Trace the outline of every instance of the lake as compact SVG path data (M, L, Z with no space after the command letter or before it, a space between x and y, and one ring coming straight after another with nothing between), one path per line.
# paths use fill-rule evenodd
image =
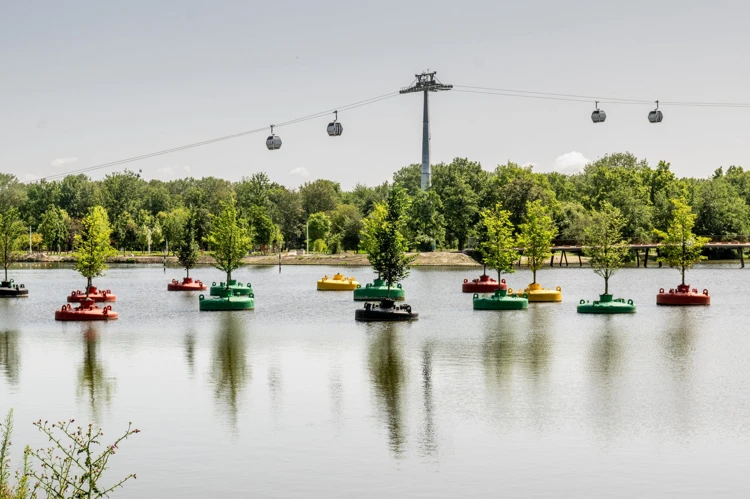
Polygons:
M747 460L750 455L750 298L747 273L736 265L705 265L687 274L694 287L710 289L713 305L702 308L664 308L654 305L657 290L677 286L680 273L670 269L624 269L609 283L616 297L632 298L638 306L637 314L607 317L576 314L579 299L595 299L604 282L588 268L542 269L537 276L544 287L563 286L562 304L530 304L528 311L472 311L471 295L460 293L462 279L478 277L480 269L414 269L404 284L408 302L420 315L419 322L390 324L356 324L351 293L316 292L315 281L338 270L330 267L246 267L233 274L239 281L253 283L257 309L245 312L199 312L197 293L166 292L167 282L184 274L180 269L155 266L116 266L94 283L117 294L118 322L92 324L54 322L54 313L73 289L83 289L86 281L69 268L33 267L14 270L11 276L31 289L29 299L0 300L0 413L15 408L14 465L18 464L23 445L42 446L45 442L31 423L37 419L93 421L104 428L107 443L132 423L143 431L126 442L111 462L110 481L134 471L139 477L114 495L121 498L348 497L717 497L748 496ZM513 289L529 283L531 274L524 269L506 278ZM224 276L212 268L197 268L191 273L209 283ZM363 284L373 278L369 268L345 269Z

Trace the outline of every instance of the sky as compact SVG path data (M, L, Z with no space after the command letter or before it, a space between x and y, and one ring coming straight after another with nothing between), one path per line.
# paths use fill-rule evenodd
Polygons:
M648 100L750 103L750 66L748 62L750 1L485 1L379 2L227 1L38 1L4 0L0 7L0 169L26 181L279 123L396 91L410 84L416 73L433 69L442 82L456 85ZM666 160L678 176L708 177L718 166L750 166L748 127L750 108L685 107L661 105L665 121L651 125L646 117L655 104L625 105L602 101L608 120L595 126L589 118L595 103L522 98L461 92L456 90L431 95L432 164L464 156L490 170L508 161L533 165L536 171L578 172L586 163L613 152L629 151L651 164ZM144 179L215 176L236 180L264 170L272 180L291 187L319 178L333 179L349 190L357 183L373 185L389 180L398 168L421 161L422 95L408 93L338 114L345 131L341 137L329 138L324 130L333 115L274 129L284 142L279 151L265 149L266 131L92 173L93 179L126 168L142 171Z

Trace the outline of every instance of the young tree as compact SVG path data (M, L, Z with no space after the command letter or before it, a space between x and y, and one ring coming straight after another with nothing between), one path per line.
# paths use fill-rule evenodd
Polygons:
M518 239L518 243L523 249L523 253L533 274L533 284L536 284L536 273L542 266L545 260L551 256L551 245L552 241L557 234L557 230L550 216L540 200L527 203L527 212L524 218L524 223L519 225L520 233Z
M673 207L672 213L673 217L666 232L654 230L655 234L661 239L662 243L660 250L661 255L657 261L666 263L672 268L676 268L680 270L682 278L682 285L685 286L685 271L693 266L696 262L706 259L702 254L702 246L708 242L709 238L697 236L692 232L697 215L691 212L691 207L681 200L671 199Z
M414 257L406 257L407 244L403 233L404 225L403 216L406 206L406 194L402 188L396 187L390 192L386 202L381 208L376 208L375 212L379 211L384 217L374 217L367 222L363 231L363 238L368 247L368 259L374 270L380 278L386 281L388 289L388 299L390 295L390 288L396 283L409 276L409 268Z
M91 287L93 278L103 276L107 270L106 259L117 253L110 243L110 236L112 231L106 210L100 206L95 206L89 210L88 214L82 221L82 231L74 237L74 255L76 259L75 270L79 272L82 276L87 278L86 293L88 295Z
M584 231L584 242L583 253L590 258L591 265L596 274L604 278L605 286L604 295L608 294L608 280L618 269L622 268L629 249L622 235L626 222L619 209L604 201L600 210L594 212L589 225Z
M518 253L516 249L516 240L513 234L513 226L510 220L511 212L501 209L499 202L493 210L486 209L481 212L481 216L485 234L484 240L479 246L485 266L494 269L498 272L498 281L500 281L502 273L514 273L513 262L518 259Z
M232 271L243 265L242 259L252 247L252 235L250 230L239 220L233 197L229 202L221 201L222 210L220 214L213 219L213 228L206 239L211 249L211 255L215 260L215 267L220 270L226 272L226 285L228 289Z
M186 270L186 277L189 277L189 270L195 266L198 260L199 254L199 249L196 241L195 228L195 216L192 212L187 220L179 246L178 251L178 261Z
M21 237L25 231L25 227L23 223L19 218L17 210L13 209L9 209L4 215L0 213L0 260L4 269L4 282L8 282L8 268L13 261L18 257L18 253L21 245Z

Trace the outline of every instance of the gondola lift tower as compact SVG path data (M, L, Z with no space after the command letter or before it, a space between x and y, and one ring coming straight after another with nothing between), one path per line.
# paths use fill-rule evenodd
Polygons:
M424 192L431 186L430 143L429 114L429 92L434 92L451 90L454 86L441 83L436 77L436 71L431 72L424 72L420 74L416 74L414 82L408 87L401 89L399 93L403 94L419 92L424 92L423 127L422 150L421 182L421 188Z

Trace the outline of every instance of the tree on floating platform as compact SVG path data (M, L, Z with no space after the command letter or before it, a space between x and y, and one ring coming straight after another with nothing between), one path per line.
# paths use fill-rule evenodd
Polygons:
M596 274L604 278L605 286L604 295L608 294L608 282L610 277L623 266L629 250L627 243L623 238L622 233L626 225L626 221L618 208L614 207L609 202L604 202L600 210L593 212L590 223L584 230L584 240L583 253L590 258L590 263Z
M677 199L672 199L672 218L666 232L654 229L654 233L661 239L660 255L657 261L668 264L672 268L676 268L680 270L682 278L682 285L685 286L685 272L697 262L707 259L702 254L702 247L709 242L709 238L697 236L692 232L697 216L685 202Z
M10 209L4 215L0 213L0 260L4 269L4 282L8 282L8 268L12 262L18 258L20 248L22 243L21 238L25 231L25 227L23 223L19 218L18 212L14 209Z
M220 214L213 219L213 227L206 240L212 250L210 254L215 260L215 267L227 274L226 285L228 290L232 272L243 265L243 260L252 246L252 232L243 221L239 219L233 197L229 202L221 202L222 210Z
M387 282L387 298L390 298L390 291L392 286L408 277L410 264L416 258L406 256L407 242L403 234L404 228L404 213L406 206L406 194L402 188L394 187L389 194L385 203L379 203L375 208L372 215L364 221L364 228L362 232L362 243L368 254L368 259L373 269L377 273L379 278Z
M116 250L111 245L110 238L112 231L106 210L100 206L93 206L82 221L82 229L74 238L74 256L76 260L75 268L82 276L87 278L86 294L88 295L91 287L93 278L103 276L108 268L106 264L107 258L116 254Z
M500 281L502 273L514 273L513 262L518 259L517 243L513 233L514 228L510 220L510 212L502 209L501 204L497 204L493 210L486 209L481 212L482 226L482 241L479 245L485 267L485 275L487 266L498 271L498 281Z
M527 202L527 212L524 218L524 222L519 225L520 232L518 238L518 243L523 249L523 254L527 259L527 263L533 274L533 284L536 284L536 273L542 266L547 258L551 256L551 247L552 241L557 234L557 230L546 208L539 199L532 202Z
M186 221L178 249L178 261L186 270L186 277L189 277L189 270L196 265L199 257L199 248L196 240L195 219L195 215L192 211Z

